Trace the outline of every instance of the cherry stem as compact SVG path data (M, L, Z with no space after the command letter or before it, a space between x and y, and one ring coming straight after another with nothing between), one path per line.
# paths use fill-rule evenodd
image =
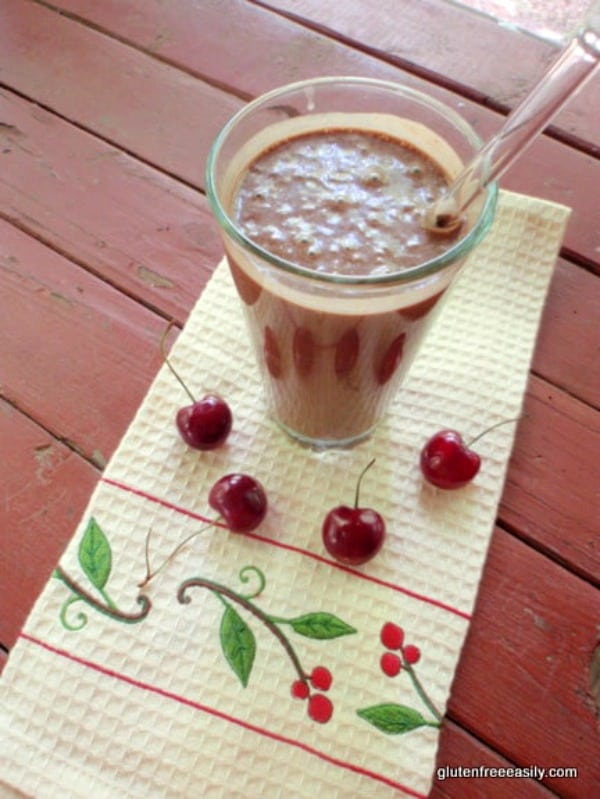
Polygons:
M157 569L151 571L149 559L149 543L152 530L150 529L146 537L145 546L145 556L146 574L144 580L138 584L138 588L143 588L166 567L185 546L194 538L201 533L220 522L221 517L218 517L215 521L208 524L192 533L176 546L176 547Z
M426 706L433 714L437 722L435 726L439 726L442 721L442 716L429 697L418 678L415 671L410 663L403 657L403 664L411 680L416 691L423 702Z
M515 423L519 422L521 417L515 417L517 418L508 419L500 421L492 425L481 432L467 444L469 448L480 439L485 435L495 429L506 424Z
M189 389L181 377L173 366L166 352L166 338L169 332L175 325L174 320L171 320L163 333L160 343L160 349L163 360L173 375L183 388L193 404L196 400L194 396Z
M204 587L217 595L222 602L228 599L242 607L262 622L281 644L293 665L301 681L308 683L309 675L305 672L292 645L286 636L277 626L272 619L257 606L247 598L237 593L231 589L223 585L204 578L196 577L184 581L179 587L177 594L178 601L183 604L191 603L191 599L187 593L188 589L195 587Z
M360 488L362 480L366 472L372 467L375 462L376 458L373 458L362 471L357 481L355 496L354 508L357 509L359 506L359 500Z

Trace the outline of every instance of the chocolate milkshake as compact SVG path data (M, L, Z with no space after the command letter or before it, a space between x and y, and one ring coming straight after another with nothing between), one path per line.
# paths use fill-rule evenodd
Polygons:
M319 446L346 445L366 437L381 417L416 354L420 341L462 259L449 256L474 225L478 213L475 209L460 230L446 236L427 231L422 224L423 208L436 199L461 167L461 158L443 138L420 122L388 114L315 112L266 124L231 155L220 182L220 203L237 235L224 235L229 265L247 317L259 366L263 373L270 412L283 428L301 441Z

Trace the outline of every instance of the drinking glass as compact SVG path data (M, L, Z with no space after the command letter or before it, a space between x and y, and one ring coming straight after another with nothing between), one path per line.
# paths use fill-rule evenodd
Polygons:
M320 262L318 271L275 254L251 239L236 220L235 201L239 184L251 163L263 152L296 137L322 131L361 131L395 139L430 156L451 180L482 146L480 138L467 122L449 106L409 86L366 78L330 77L299 82L271 91L246 105L225 125L212 146L207 165L207 196L223 237L228 264L243 308L264 387L269 415L294 439L316 448L348 447L367 437L385 414L449 288L465 260L488 231L495 214L498 187L492 183L468 208L459 235L445 239L441 253L407 267L392 261L372 274L344 274L327 272L327 264Z

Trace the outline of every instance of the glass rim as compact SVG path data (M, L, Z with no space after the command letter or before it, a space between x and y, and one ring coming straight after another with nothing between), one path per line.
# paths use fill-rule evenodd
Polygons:
M466 256L484 236L493 221L498 195L497 182L490 182L485 188L485 199L476 222L466 235L456 240L453 245L438 256L400 270L379 275L362 275L319 272L271 253L246 236L222 205L216 186L215 170L219 155L228 136L238 123L255 110L282 95L309 87L339 83L386 89L427 104L435 110L445 115L476 149L483 146L483 141L463 117L447 105L426 93L403 84L372 78L348 76L330 76L299 81L287 84L260 95L237 111L219 131L209 151L206 167L206 195L216 220L224 232L240 245L262 260L287 273L321 283L333 285L362 285L379 286L413 281L430 275Z

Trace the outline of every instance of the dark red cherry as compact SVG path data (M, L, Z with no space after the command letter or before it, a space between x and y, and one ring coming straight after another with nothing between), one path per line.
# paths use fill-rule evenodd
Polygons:
M201 450L211 450L222 445L230 433L232 425L232 413L227 403L220 397L213 395L207 395L192 404L179 409L176 416L176 424L182 438L190 447Z
M330 555L340 562L350 565L360 565L367 562L375 556L382 546L385 536L385 524L380 514L369 508L354 508L347 506L339 506L328 513L323 523L322 534L324 544Z
M324 545L330 555L340 562L349 565L361 565L374 557L381 548L385 537L385 522L379 513L369 508L359 507L360 485L365 474L374 463L373 458L363 470L358 479L355 494L354 507L341 505L329 511L324 520L322 527L322 537Z
M476 475L480 469L481 461L480 456L466 445L458 432L453 430L443 430L438 432L427 441L421 451L420 460L420 466L422 474L429 483L446 490L457 489L469 483Z
M232 473L222 477L213 486L209 494L209 503L212 508L221 514L232 532L249 532L255 529L264 519L268 506L266 494L261 484L254 478L248 475L239 473Z
M180 408L176 415L176 425L182 438L190 447L201 450L211 450L222 445L230 433L232 425L232 413L227 403L221 398L215 395L209 394L197 401L179 373L172 364L166 352L166 337L175 322L171 321L163 333L160 344L161 352L164 362L189 397L191 404Z

